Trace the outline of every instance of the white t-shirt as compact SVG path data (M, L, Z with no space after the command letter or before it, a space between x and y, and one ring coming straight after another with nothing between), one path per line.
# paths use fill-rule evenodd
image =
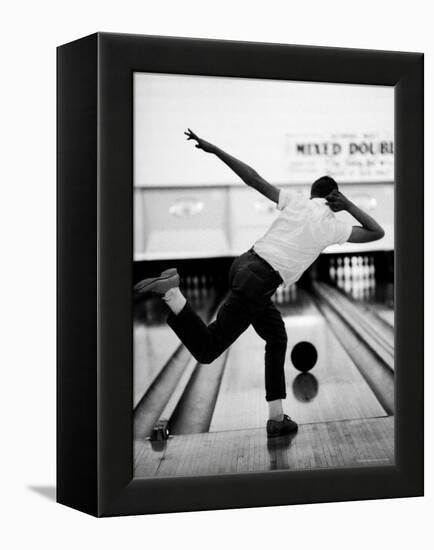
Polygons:
M337 219L332 210L327 206L325 198L318 198L310 199L300 193L280 189L279 200L276 208L282 211L272 224L267 232L254 245L255 252L270 264L281 276L286 286L295 283L326 247L333 244L342 244L348 240L352 230L352 225Z

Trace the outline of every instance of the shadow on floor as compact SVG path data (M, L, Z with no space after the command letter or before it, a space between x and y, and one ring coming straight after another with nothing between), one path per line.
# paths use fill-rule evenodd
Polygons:
M54 502L56 501L56 490L55 486L28 486L27 488L32 491Z

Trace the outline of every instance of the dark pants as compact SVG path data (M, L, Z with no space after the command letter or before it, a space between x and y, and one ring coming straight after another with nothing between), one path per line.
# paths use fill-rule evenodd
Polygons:
M269 401L286 397L284 366L287 343L286 329L280 313L271 300L271 296L282 282L280 275L266 262L250 250L234 260L229 273L230 293L218 311L216 320L207 326L187 303L178 315L169 314L168 323L198 362L206 364L211 363L220 355L251 325L257 333L265 342L265 378L266 400Z

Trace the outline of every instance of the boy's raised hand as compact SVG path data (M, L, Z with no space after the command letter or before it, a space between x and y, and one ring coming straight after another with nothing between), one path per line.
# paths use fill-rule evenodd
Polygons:
M196 148L201 149L205 152L209 153L213 153L216 149L214 145L198 137L192 130L188 128L186 132L183 133L187 136L187 140L193 140L197 142L195 146Z
M337 190L334 190L329 194L325 197L327 206L329 206L332 211L337 212L344 210L348 210L351 204L351 202L347 197Z

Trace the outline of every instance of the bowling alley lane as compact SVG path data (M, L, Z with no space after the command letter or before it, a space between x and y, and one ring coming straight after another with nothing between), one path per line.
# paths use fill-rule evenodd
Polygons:
M366 307L373 312L384 322L392 328L394 328L394 287L393 283L382 282L381 284L377 282L374 286L372 294L366 302Z
M276 304L282 312L288 336L288 348L285 366L287 387L286 412L300 424L318 422L357 419L386 416L387 414L352 360L341 346L308 293L297 286L296 293L289 294L292 298L290 304L284 301ZM229 355L209 431L217 431L262 427L267 414L267 406L264 393L264 343L250 327L230 349ZM318 350L318 361L309 373L301 373L295 369L291 362L290 353L294 345L301 341L310 341Z
M135 407L170 358L180 346L180 342L177 336L169 327L166 322L168 310L164 303L159 298L153 298L136 305L133 320L134 387L133 406ZM208 290L206 294L198 295L187 290L185 294L202 318L207 319L215 306L216 296L214 291Z
M392 329L394 325L394 290L393 277L390 273L385 275L385 263L387 268L387 262L391 263L392 255L386 253L382 255L377 254L377 261L380 269L376 268L373 256L357 256L332 258L329 262L329 272L330 282L336 286L345 294L362 307L373 313Z
M168 330L165 321L165 312L160 301L153 299L140 304L136 308L133 324L134 358L134 401L133 405L135 407L163 366L178 347L179 342L175 334Z

